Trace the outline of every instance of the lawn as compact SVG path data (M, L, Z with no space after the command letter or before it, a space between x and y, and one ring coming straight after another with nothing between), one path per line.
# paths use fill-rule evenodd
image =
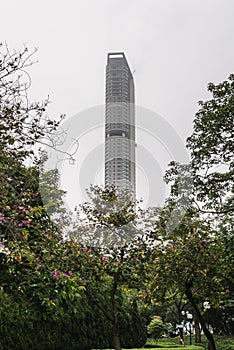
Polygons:
M171 347L165 346L156 345L156 347L150 347L150 350L161 350L159 349L166 350L164 349L171 350L190 350L202 350L206 349L202 346L191 345L191 346L180 346L175 345ZM143 350L148 349L145 347L143 348L133 348L130 350ZM124 349L122 350L126 350L128 349ZM108 350L107 348L106 350Z
M144 348L133 348L130 350L147 350L145 349L154 350L166 349L169 350L193 350L203 350L206 348L200 345L194 345L188 346L190 345L183 346L179 344L179 340L178 338L174 338L172 339L164 339L157 342L157 343L153 341L147 341L147 343ZM122 350L128 350L126 349L122 348L124 349ZM107 349L105 350L109 350L111 349Z
M207 342L203 336L202 343L203 344L195 345L190 345L182 346L179 344L179 340L177 338L169 339L163 339L156 343L152 341L147 341L147 343L144 348L139 349L135 348L130 349L133 350L147 350L145 349L154 350L166 350L164 349L171 350L202 350L206 350L207 348ZM216 342L217 350L234 350L234 337L229 336L231 337L216 337ZM189 339L187 339L186 341L187 345L189 343ZM111 349L107 349L105 350L109 350ZM125 350L127 349L122 349Z
M201 345L188 345L190 340L186 339L186 346L183 346L179 344L179 338L177 337L178 338L164 339L160 340L156 343L153 341L147 341L147 343L143 349L157 350L161 349L174 350L172 349L180 350L184 349L204 350L204 347ZM135 350L137 349L133 349L131 350Z
M161 350L159 349L166 350L164 349L171 350L183 350L187 349L194 350L204 350L204 347L202 346L190 345L192 346L176 346L176 345L171 347L163 346L158 345L158 346L151 348L149 349L154 350ZM147 348L143 348L139 349L135 348L130 350L144 350ZM122 350L126 350L128 349L124 349Z
M183 347L180 344L179 346L179 342L178 338L158 340L160 341L156 344L152 342L148 341L144 349L149 348L147 349L154 350L165 349L169 350L169 349L173 350L174 349L178 350L187 349L202 350L206 350L208 347L207 341L203 334L202 339L202 344L196 345L194 345L194 337L192 340L193 345L189 347L189 337L185 337L187 346ZM232 336L227 336L223 337L219 336L215 336L215 341L217 349L218 350L234 350L234 337Z

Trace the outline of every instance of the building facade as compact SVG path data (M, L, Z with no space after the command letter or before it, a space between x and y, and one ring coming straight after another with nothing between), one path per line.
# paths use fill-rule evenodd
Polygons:
M105 186L109 186L114 185L119 188L126 190L132 193L135 199L136 186L135 161L135 106L134 83L133 77L126 58L123 52L118 52L116 53L108 53L106 71L106 88L105 121Z

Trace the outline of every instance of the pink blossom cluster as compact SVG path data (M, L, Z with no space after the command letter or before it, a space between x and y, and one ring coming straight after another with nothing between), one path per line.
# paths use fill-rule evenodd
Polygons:
M57 280L59 279L59 275L60 275L59 271L55 270L52 275L53 275L53 278Z
M88 248L86 247L82 247L80 250L83 252L87 252Z
M29 226L30 225L30 221L27 219L23 220L18 224L18 228L19 227Z
M65 273L65 277L69 278L72 274L72 271L70 269L67 273L66 275Z
M6 222L6 220L3 214L0 214L0 222Z
M90 248L89 250L88 247L84 247L86 246L82 247L79 249L83 252L87 252L87 253L91 252Z
M24 212L26 210L24 206L19 206L18 209Z
M108 257L104 256L103 255L101 259L104 261L108 261L109 260Z
M54 279L59 280L60 276L61 275L65 277L65 278L69 278L72 274L72 271L70 270L66 273L58 271L59 270L54 270L56 271L53 271L52 275Z

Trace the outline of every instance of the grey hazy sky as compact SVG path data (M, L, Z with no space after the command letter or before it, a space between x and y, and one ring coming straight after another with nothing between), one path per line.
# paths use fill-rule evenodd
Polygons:
M193 115L197 108L197 101L207 97L206 86L209 81L217 82L225 79L234 69L234 47L233 43L234 25L234 0L228 0L75 0L41 0L1 1L1 14L0 29L2 40L6 40L11 48L20 48L24 42L31 48L38 47L39 51L36 55L39 63L30 69L33 80L32 93L37 99L44 98L49 94L52 102L51 110L56 114L65 113L69 116L89 107L104 103L104 73L107 51L122 51L126 53L131 69L135 70L136 100L137 104L153 109L169 121L185 139L191 132Z
M211 81L216 83L225 80L234 70L234 47L233 43L234 25L234 0L228 0L65 0L42 0L38 1L30 0L1 1L1 13L0 30L2 40L6 40L10 48L21 48L25 42L31 49L38 46L39 50L34 57L40 61L30 69L32 80L31 97L41 100L49 95L52 102L50 110L54 116L64 112L69 117L85 109L104 103L104 92L106 56L109 51L124 51L135 77L136 93L136 103L158 113L173 126L184 141L191 133L194 114L197 110L197 101L208 98L206 90L207 83Z

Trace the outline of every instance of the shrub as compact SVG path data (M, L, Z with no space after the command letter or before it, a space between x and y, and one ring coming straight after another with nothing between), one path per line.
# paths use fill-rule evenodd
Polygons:
M155 340L159 339L165 331L166 329L166 327L162 320L160 316L153 316L153 317L150 323L147 327L147 329L149 336L153 338Z

